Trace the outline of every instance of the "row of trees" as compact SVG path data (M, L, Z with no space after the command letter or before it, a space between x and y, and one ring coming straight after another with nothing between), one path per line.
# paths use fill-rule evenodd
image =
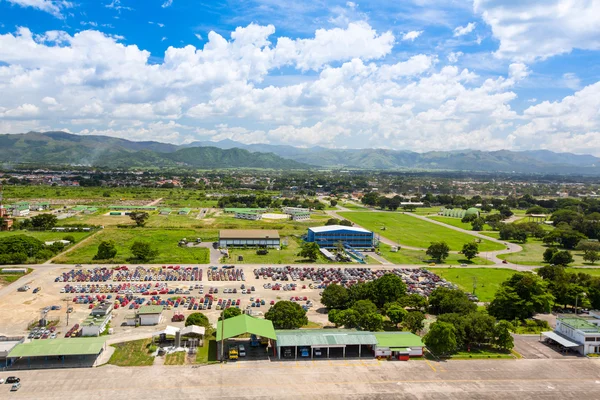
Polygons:
M279 199L266 195L261 195L257 196L253 195L239 196L233 195L231 196L224 196L219 199L217 204L219 208L268 208L293 207L300 207L309 209L323 210L326 206L317 199L291 198Z
M14 219L12 230L50 230L56 226L58 220L56 216L52 214L47 213L43 213L26 219Z
M133 256L129 261L136 261L145 262L150 261L158 256L159 253L157 249L153 247L151 243L142 241L136 241L130 246L130 250ZM115 258L118 252L116 244L113 240L106 240L108 241L103 241L99 244L97 253L93 259L96 260L110 260Z
M25 235L12 235L0 239L0 264L22 264L27 263L30 258L36 261L45 261L50 258L59 253L64 249L65 245L57 241L51 245L45 245L45 243L33 237ZM67 234L63 239L72 243L76 242L73 236Z
M442 263L449 255L450 249L447 243L443 241L438 242L432 242L425 253L438 263ZM461 252L465 257L469 261L476 257L479 253L479 247L477 243L473 242L468 242L463 245Z

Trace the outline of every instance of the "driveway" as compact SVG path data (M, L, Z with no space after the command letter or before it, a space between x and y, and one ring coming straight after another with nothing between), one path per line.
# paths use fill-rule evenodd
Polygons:
M567 354L562 353L558 350L540 341L540 335L513 335L514 341L514 349L526 359L572 359L581 358L584 357L571 351Z

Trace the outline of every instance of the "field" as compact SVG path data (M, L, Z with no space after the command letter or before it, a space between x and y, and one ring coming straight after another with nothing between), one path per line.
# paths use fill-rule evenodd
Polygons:
M444 223L449 225L467 230L471 230L472 226L471 223L465 223L460 220L462 219L449 217L433 216L428 217L428 218L436 221ZM485 224L484 225L484 230L490 230L492 229L489 225Z
M501 283L513 275L516 271L506 269L492 268L426 268L441 277L455 284L464 291L473 292L474 279L476 279L476 288L474 294L478 296L479 300L485 302L490 302L493 298Z
M108 363L113 365L126 367L127 366L149 366L153 364L154 359L149 353L148 348L151 343L151 339L144 339L140 340L114 344L115 350Z
M340 206L350 210L366 210L366 208L356 203L350 202L339 202L338 205L340 205Z
M165 360L164 365L182 365L186 362L185 361L186 352L182 351L178 351L180 352L165 355Z
M196 357L196 363L201 364L211 364L217 362L216 355L217 357L217 344L214 336L205 338L203 347L198 347Z
M548 247L540 240L529 238L527 243L521 245L523 249L521 252L508 254L499 255L498 258L504 259L514 264L527 265L544 265L543 258L543 253ZM583 260L583 254L576 251L570 251L575 261L571 265L576 266L591 265L593 264L588 263Z
M28 268L26 273L24 274L17 274L0 272L0 288L4 285L12 283L25 276L31 273L32 269ZM7 266L8 269L11 266Z
M233 216L229 214L221 214L216 216L209 215L208 217L197 221L196 226L208 229L271 229L278 230L281 236L289 236L294 235L298 236L306 234L308 227L321 226L325 224L329 217L323 214L315 214L311 215L311 219L307 221L299 222L288 220L276 220L264 219L256 221L251 220L237 219Z
M340 212L338 214L380 235L404 245L422 248L427 248L431 242L440 241L445 241L449 246L451 251L459 251L465 243L475 241L474 237L470 235L400 213L374 212ZM479 250L484 251L499 250L504 248L503 245L483 240L479 245ZM383 227L387 228L384 230L380 229Z
M380 243L379 250L385 259L395 264L407 264L411 265L422 264L426 265L430 263L430 257L426 255L424 251L402 249L397 252L391 252L391 247L383 243ZM492 265L494 263L483 258L476 257L470 261L466 259L461 254L450 254L448 258L444 261L443 265L459 265L465 263L465 264L484 265Z
M0 238L17 235L24 235L33 237L43 242L60 240L67 236L73 236L77 242L81 241L81 240L90 235L90 232L63 232L41 231L35 231L17 230L15 231L4 231L0 232Z
M150 262L155 263L182 263L205 264L209 262L209 250L205 248L187 248L178 246L178 242L183 238L192 239L201 238L205 241L214 241L217 237L217 232L212 230L175 229L171 230L146 228L112 229L107 228L97 234L82 246L64 254L55 259L54 263L98 263L93 258L97 252L98 246L103 240L111 240L115 242L118 253L114 260L108 260L104 262L119 263L125 263L132 255L129 248L136 241L148 241L159 251L159 255Z

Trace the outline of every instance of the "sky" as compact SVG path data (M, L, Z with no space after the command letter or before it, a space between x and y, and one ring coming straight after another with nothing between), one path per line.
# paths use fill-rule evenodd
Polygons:
M85 135L106 135L139 141L150 140L180 144L201 140L234 140L245 143L262 143L339 148L384 148L418 151L472 149L547 150L600 155L600 0L407 0L401 1L273 0L0 0L0 133L58 130Z

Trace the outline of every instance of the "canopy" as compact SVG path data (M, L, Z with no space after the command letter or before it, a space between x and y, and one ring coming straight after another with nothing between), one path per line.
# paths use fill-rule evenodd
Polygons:
M171 336L173 336L181 329L173 326L167 326L164 330L158 331L153 333L152 336L159 336L163 334Z
M339 329L301 329L297 330L277 330L277 347L298 346L331 347L342 347L350 345L376 345L377 341L374 335L370 332Z
M243 314L238 316L220 321L217 322L217 329L216 340L222 340L223 336L226 339L248 333L275 340L276 336L272 322L268 320L255 318L245 314ZM224 335L222 334L222 330L224 330Z
M546 336L546 337L551 339L566 347L578 347L581 345L579 344L574 342L555 333L555 332L550 331L548 332L542 332L542 335Z
M27 343L23 343L16 346L12 349L8 355L9 358L28 357L53 356L86 355L96 355L100 353L105 346L106 337L89 337L87 338L60 338L49 340L38 340Z
M186 336L190 334L195 334L204 336L205 334L205 327L195 325L191 325L186 327L181 330L181 334L182 336Z

